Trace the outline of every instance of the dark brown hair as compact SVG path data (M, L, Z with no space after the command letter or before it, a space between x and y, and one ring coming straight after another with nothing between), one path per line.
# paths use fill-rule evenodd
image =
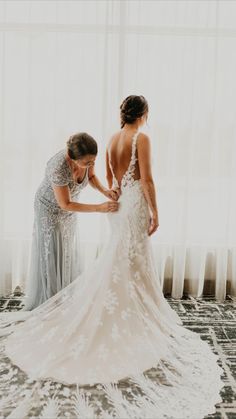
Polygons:
M84 132L80 133L77 133L71 136L67 142L67 148L69 157L74 160L77 160L87 155L96 155L98 150L97 144L93 137L92 137L88 134Z
M133 124L138 118L142 117L147 111L148 113L148 103L144 96L140 95L138 96L134 95L130 95L125 99L124 100L120 106L120 110L121 128L127 123Z

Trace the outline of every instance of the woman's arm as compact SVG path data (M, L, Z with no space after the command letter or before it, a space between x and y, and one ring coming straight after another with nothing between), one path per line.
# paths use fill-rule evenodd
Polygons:
M103 186L97 177L95 173L94 166L90 166L92 167L89 167L88 172L89 184L95 189L96 189L104 195L105 195L108 190L108 189Z
M137 143L137 147L139 166L141 182L142 188L146 199L150 209L152 215L151 217L149 231L149 235L153 234L157 229L159 225L158 216L158 212L156 200L156 195L155 188L152 175L151 166L151 149L150 140L148 136L142 133L140 133Z
M71 201L70 192L68 186L55 186L54 184L53 189L57 202L61 209L68 211L85 212L113 212L117 210L119 205L116 201L111 201L105 202L101 204L87 204L79 203Z
M117 200L119 196L117 192L115 190L111 190L111 185L109 182L109 187L110 189L105 188L101 183L97 177L95 173L94 166L90 166L89 169L88 178L89 176L89 182L92 187L98 190L109 199Z

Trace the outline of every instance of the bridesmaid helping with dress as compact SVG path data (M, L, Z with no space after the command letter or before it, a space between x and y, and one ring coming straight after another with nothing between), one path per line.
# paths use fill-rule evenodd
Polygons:
M119 196L119 190L109 190L102 185L96 175L94 169L95 160L97 155L97 143L88 133L76 133L67 142L67 147L56 153L47 163L44 178L36 192L34 203L34 223L29 276L27 284L24 310L32 310L54 295L63 288L70 284L81 272L79 253L79 241L77 225L77 212L115 212L118 208L117 200ZM107 197L109 201L99 204L86 204L78 202L80 191L89 184Z

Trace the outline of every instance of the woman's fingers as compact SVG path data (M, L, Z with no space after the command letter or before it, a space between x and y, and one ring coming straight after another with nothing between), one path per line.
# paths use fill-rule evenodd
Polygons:
M102 212L112 212L117 211L119 207L119 203L115 201L109 201L105 202L99 205L99 211Z
M121 189L119 188L118 188L113 191L116 193L117 199L120 197L121 193Z
M148 235L151 236L157 229L159 225L158 221L156 219L152 219L151 217L150 221L150 225L148 231Z
M120 193L120 189L113 189L109 191L108 197L116 201L119 199Z
M111 191L110 195L113 200L117 200L118 198L118 196L116 192L115 191Z
M114 201L109 201L108 204L109 212L113 212L118 210L119 204L118 202Z

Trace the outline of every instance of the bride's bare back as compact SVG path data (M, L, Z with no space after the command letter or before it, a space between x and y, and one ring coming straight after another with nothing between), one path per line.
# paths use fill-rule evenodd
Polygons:
M148 203L152 216L150 222L149 235L153 234L159 226L158 215L155 192L155 188L152 176L151 165L151 153L149 137L145 134L140 132L137 139L137 129L123 129L112 136L106 151L106 165L107 179L109 187L115 189L122 188L122 184L126 183L126 174L129 178L130 164L134 170L132 168L132 180L140 180L144 195ZM135 162L131 162L132 154L132 144L135 144ZM134 138L137 140L134 142Z
M128 132L121 130L112 137L109 144L108 149L108 160L109 170L112 166L112 169L117 180L120 187L122 179L127 171L131 160L132 150L132 146L133 138L136 133L136 131ZM134 180L140 179L140 172L138 159L135 164ZM137 158L137 151L136 156Z

